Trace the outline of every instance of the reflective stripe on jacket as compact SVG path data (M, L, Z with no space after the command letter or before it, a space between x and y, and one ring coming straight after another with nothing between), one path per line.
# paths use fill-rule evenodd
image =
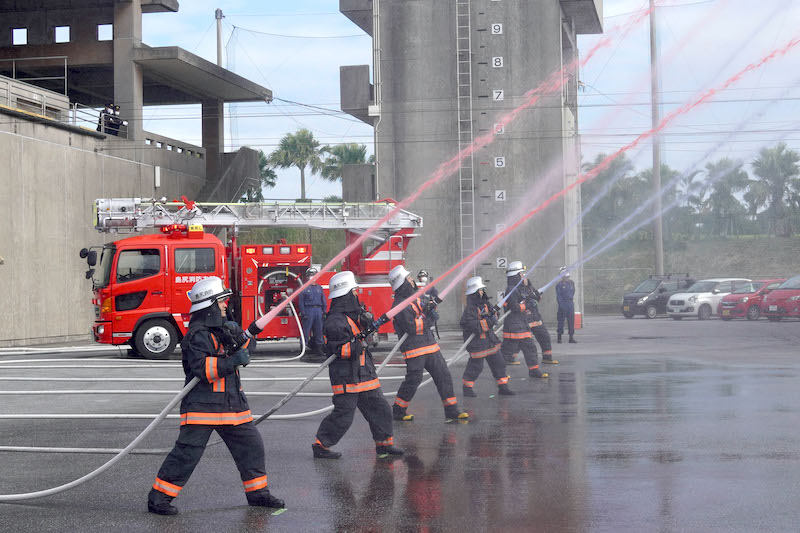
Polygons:
M467 296L467 302L460 321L463 337L465 341L473 334L475 335L466 347L472 358L482 358L496 352L501 342L494 333L492 327L498 322L495 313L490 313L488 304L475 294Z
M356 336L361 331L357 323L344 313L333 313L328 315L324 324L325 346L327 355L337 354L337 358L329 365L329 376L334 394L355 393L376 389L380 386L371 353Z
M407 332L408 336L401 346L401 350L406 359L434 353L440 350L431 328L435 324L424 312L422 300L418 298L394 317L393 322L395 331L400 338Z

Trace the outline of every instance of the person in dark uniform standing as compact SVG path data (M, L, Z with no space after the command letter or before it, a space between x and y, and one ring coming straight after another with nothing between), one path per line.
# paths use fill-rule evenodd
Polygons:
M315 283L308 286L298 297L298 309L300 313L303 331L306 342L306 353L299 359L303 362L316 363L324 362L326 358L323 352L323 319L326 303L323 288ZM318 272L316 268L312 267L305 271L305 281L309 280Z
M401 346L406 364L406 378L400 386L392 409L394 419L400 421L413 421L413 415L407 413L407 409L423 378L423 370L427 370L433 379L442 401L446 419L466 419L469 415L459 409L453 387L452 378L443 356L431 330L432 322L437 316L435 310L435 303L432 299L425 302L421 298L417 298L394 317L394 328L399 338L408 333L408 336ZM417 287L409 271L402 266L396 266L389 274L389 280L394 293L393 307L416 293Z
M331 303L324 327L327 354L336 356L328 369L333 392L334 410L324 418L318 429L312 449L315 458L338 459L342 453L330 450L344 435L351 426L357 407L368 422L375 443L378 456L400 456L404 453L393 445L393 424L391 408L382 393L372 356L361 336L360 319L362 308L356 293L357 284L352 272L344 271L333 275L329 285Z
M500 353L501 343L491 328L497 324L497 315L495 311L490 309L489 300L484 291L485 286L480 275L469 279L466 286L466 304L460 322L465 342L471 335L475 335L466 347L471 357L467 364L462 378L463 384L463 396L468 397L475 397L474 382L483 370L483 364L485 359L498 385L499 395L515 395L508 387L509 376L506 371L505 361Z
M533 320L526 302L519 289L513 290L520 281L524 268L520 261L512 261L506 271L507 279L507 286L506 291L507 297L504 307L510 312L504 321L501 351L506 362L513 361L515 352L522 350L528 369L530 377L539 378L547 378L548 374L540 371L537 349L532 337L532 333L529 325Z
M520 293L530 314L530 319L529 326L533 335L541 348L542 354L542 363L547 364L558 364L558 361L552 358L552 345L550 336L541 316L538 305L541 300L541 294L530 282L528 278L523 278L522 283L517 289Z
M224 288L221 278L213 276L195 283L189 294L191 301L189 329L181 341L183 367L187 383L195 377L201 379L182 400L180 434L173 449L163 462L148 496L148 512L164 515L175 515L179 511L169 503L181 492L203 454L210 435L215 431L221 436L233 457L241 476L248 505L281 508L285 505L283 501L271 495L268 489L263 440L252 422L253 418L241 385L238 368L249 363L248 342L231 354L226 353L225 346L231 344L231 331L241 330L237 323L225 321L224 316L231 291Z
M557 322L557 343L561 343L564 330L564 323L566 319L568 327L569 343L578 343L574 338L574 325L575 317L574 302L575 284L570 278L570 274L566 266L560 268L559 272L563 277L556 286L556 291L558 307Z

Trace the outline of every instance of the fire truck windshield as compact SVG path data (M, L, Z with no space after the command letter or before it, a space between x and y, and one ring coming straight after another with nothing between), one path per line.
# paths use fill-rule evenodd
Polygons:
M93 287L96 290L106 287L109 283L111 268L116 251L116 247L113 245L105 245L102 250L100 261L92 277Z

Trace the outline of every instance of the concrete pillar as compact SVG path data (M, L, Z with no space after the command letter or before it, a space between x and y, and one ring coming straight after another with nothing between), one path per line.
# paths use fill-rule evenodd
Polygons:
M216 182L221 176L223 170L222 159L222 154L224 150L224 102L217 100L202 100L202 145L206 150L206 179L208 183Z
M123 120L128 120L128 138L134 140L142 140L143 77L142 68L133 61L133 51L142 44L142 19L141 0L118 1L114 8L114 45L114 103L120 106L120 115Z

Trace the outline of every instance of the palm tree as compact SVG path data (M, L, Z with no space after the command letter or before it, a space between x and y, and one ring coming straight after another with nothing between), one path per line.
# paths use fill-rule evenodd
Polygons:
M342 180L342 174L343 166L349 164L362 164L366 162L366 145L360 145L356 143L348 143L331 146L326 146L321 149L321 153L328 154L323 162L320 174L322 178L333 182Z
M710 162L706 164L706 171L709 194L704 204L709 210L712 220L712 230L715 235L727 235L733 232L735 224L735 219L745 213L745 208L733 193L747 189L750 179L741 161L735 161L729 158L723 158L716 162Z
M768 233L783 236L790 236L794 233L791 221L787 214L789 199L800 190L800 165L800 155L796 151L787 149L786 144L782 142L772 148L762 148L755 160L751 163L754 173L758 179L751 181L745 197L752 215L758 214L758 209L766 206L766 214L769 225Z
M259 150L258 162L259 170L259 177L258 184L246 189L240 200L244 202L264 202L263 188L272 188L276 185L277 177L276 173L269 165L268 159L263 151Z
M596 201L595 205L585 216L582 223L584 238L587 242L609 230L620 218L620 211L625 204L627 193L625 184L630 181L633 165L624 153L612 161L609 166L599 173L592 179L585 182L581 185L581 202L583 206L588 206L590 202ZM593 161L582 165L583 170L587 171L597 166L606 158L606 154L598 154Z
M319 172L323 166L320 157L319 143L314 137L312 132L304 128L298 130L295 134L287 133L281 140L277 149L270 154L267 161L271 167L286 168L294 166L300 170L301 192L301 200L306 201L305 182L305 168L310 167L312 175Z

